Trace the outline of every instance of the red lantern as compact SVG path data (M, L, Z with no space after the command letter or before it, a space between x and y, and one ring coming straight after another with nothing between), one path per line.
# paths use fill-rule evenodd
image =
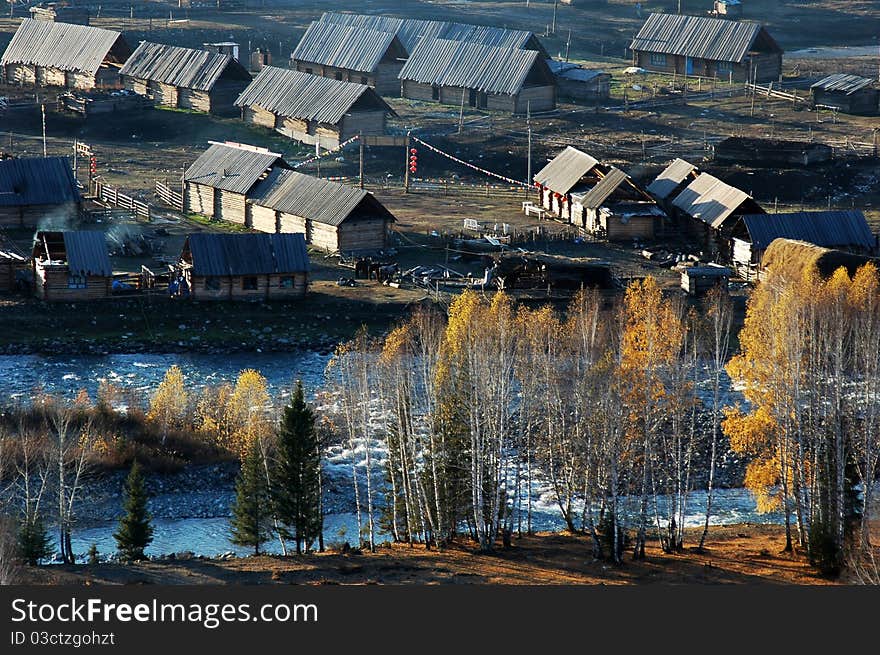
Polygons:
M417 149L415 148L411 148L410 151L411 154L413 155L417 154Z

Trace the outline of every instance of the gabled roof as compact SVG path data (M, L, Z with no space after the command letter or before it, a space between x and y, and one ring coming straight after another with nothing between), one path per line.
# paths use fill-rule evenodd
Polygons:
M332 23L376 30L396 34L407 51L412 53L419 41L425 37L464 41L502 47L510 47L536 50L545 57L549 56L543 46L531 31L502 28L442 21L397 18L388 16L325 12L319 22Z
M70 273L75 275L92 276L112 276L112 271L104 232L98 231L72 231L62 232L38 231L35 236L34 250L40 252L41 259L45 259L45 248L40 245L63 240L64 248L64 259L54 259L62 253L51 252L51 244L49 254L52 258L53 263L66 263Z
M568 193L579 181L599 164L598 160L574 147L568 146L558 155L539 171L534 177L535 181L557 193L564 194Z
M874 84L874 80L851 74L838 73L830 75L813 84L810 88L830 92L837 92L849 95L861 90Z
M135 50L120 71L120 75L169 84L178 87L203 91L210 91L223 73L228 69L237 79L250 80L250 74L230 55L214 53L209 51L148 42L143 41Z
M236 100L235 107L258 106L277 115L315 121L320 123L337 124L359 101L383 110L392 115L397 115L392 108L368 86L275 67L264 67L260 73Z
M62 70L95 74L116 42L122 39L122 35L118 32L82 25L24 19L12 39L0 60L0 65L12 63L33 65L56 68ZM126 52L129 46L125 45Z
M580 202L582 206L588 209L597 209L625 182L630 178L624 171L612 166L607 174L590 190L580 196Z
M693 172L697 170L694 165L680 158L676 158L668 167L661 172L653 182L647 187L647 191L659 199L665 199Z
M829 248L856 248L873 249L877 244L863 213L856 210L836 211L796 212L791 213L744 215L741 218L750 236L753 249L764 251L775 238L782 238L798 240Z
M703 222L716 229L720 228L726 219L746 201L751 199L747 193L729 185L710 175L702 173L685 188L673 201L673 205L688 215Z
M385 218L391 221L395 220L392 214L369 192L353 187L289 170L275 170L256 187L249 201L255 204L332 226L338 226L348 219L355 212L364 216Z
M388 52L397 53L402 57L406 57L408 53L394 33L316 21L311 24L291 55L290 60L316 63L354 71L374 72Z
M760 24L722 19L683 15L651 13L629 47L634 51L655 52L718 61L741 63L760 35L769 42L776 51L782 52Z
M296 233L273 234L261 233L246 234L198 233L187 236L184 251L188 249L192 259L192 273L197 276L232 276L309 272L309 264L304 235Z
M73 202L80 202L81 196L68 159L64 157L49 157L47 158L19 158L0 160L0 206L26 206L55 205Z
M183 180L245 195L265 172L276 165L287 166L281 156L264 149L238 144L224 144L214 143L186 170Z
M520 91L534 66L547 67L537 51L506 47L497 47L444 39L421 39L397 77L403 80L410 80L425 84L473 89L487 93L514 95Z

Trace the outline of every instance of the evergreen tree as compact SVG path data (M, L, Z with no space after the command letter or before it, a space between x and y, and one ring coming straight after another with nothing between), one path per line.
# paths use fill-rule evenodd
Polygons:
M274 499L277 518L282 525L281 530L283 537L295 539L297 554L309 550L322 529L323 519L320 508L320 495L321 455L313 410L306 405L301 381L298 382L290 404L284 408L278 435L278 460L274 470Z
M124 504L125 514L120 520L117 530L113 535L117 543L117 549L124 560L129 561L135 561L145 559L144 550L152 541L153 529L150 515L147 509L147 496L144 486L144 480L139 464L135 461L126 480L124 491L125 499Z
M244 546L253 546L255 555L260 555L260 548L272 535L271 499L265 472L264 460L259 443L254 442L248 450L236 483L236 496L232 509L231 528L233 544Z
M54 554L54 548L50 537L40 514L23 517L19 530L18 539L19 556L28 564L32 566L38 565L41 560L48 559Z

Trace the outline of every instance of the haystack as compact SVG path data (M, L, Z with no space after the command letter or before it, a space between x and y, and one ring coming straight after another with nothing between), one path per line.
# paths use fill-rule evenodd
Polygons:
M814 267L823 278L829 278L839 267L844 267L851 277L862 264L872 261L876 263L878 259L822 247L803 241L779 238L772 241L766 250L762 260L762 276L770 272L780 275L790 281L800 280L807 269Z

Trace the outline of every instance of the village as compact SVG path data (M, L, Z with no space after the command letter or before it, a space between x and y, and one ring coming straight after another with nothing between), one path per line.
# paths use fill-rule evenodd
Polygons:
M316 463L328 486L318 492L321 515L357 516L356 536L340 528L340 551L374 552L382 541L441 550L466 534L479 553L510 549L512 534L531 540L533 504L537 526L590 538L595 559L621 565L624 549L672 562L689 538L703 558L715 493L733 517L773 514L774 527L721 530L712 548L749 551L749 538L762 546L733 565L744 581L784 525L787 555L771 558L766 580L809 582L845 574L843 529L868 537L876 529L867 492L858 519L840 519L844 481L844 464L827 455L824 423L801 409L809 400L781 363L787 356L811 364L802 374L822 393L846 396L824 420L854 427L839 439L866 489L876 486L872 340L877 337L872 291L880 258L880 84L872 2L798 4L766 0L546 1L291 2L267 0L7 1L0 34L0 357L39 356L28 367L70 356L81 367L46 385L9 379L9 406L0 413L0 441L39 419L59 434L57 390L74 390L70 421L101 426L61 467L94 465L97 510L80 510L95 524L104 521L122 471L139 462L164 482L199 519L227 521L250 455L267 471L279 445L275 423L305 384L323 435ZM803 421L762 451L744 436L766 410ZM838 373L815 333L858 325L840 336L850 378ZM822 560L810 539L820 532L823 502L837 511L832 555ZM421 432L462 428L485 430L479 453L451 438L428 444ZM75 565L72 508L68 524L58 515L62 562ZM759 369L792 394L788 413L756 380ZM103 358L157 355L124 363L141 371L105 377ZM233 563L228 578L248 581L258 575ZM69 582L80 574L67 570L34 579ZM594 584L605 575L587 567L575 579ZM695 491L706 510L684 509ZM207 511L185 498L211 496ZM441 499L441 483L461 486ZM102 580L128 580L109 568ZM295 564L279 576L301 575Z

